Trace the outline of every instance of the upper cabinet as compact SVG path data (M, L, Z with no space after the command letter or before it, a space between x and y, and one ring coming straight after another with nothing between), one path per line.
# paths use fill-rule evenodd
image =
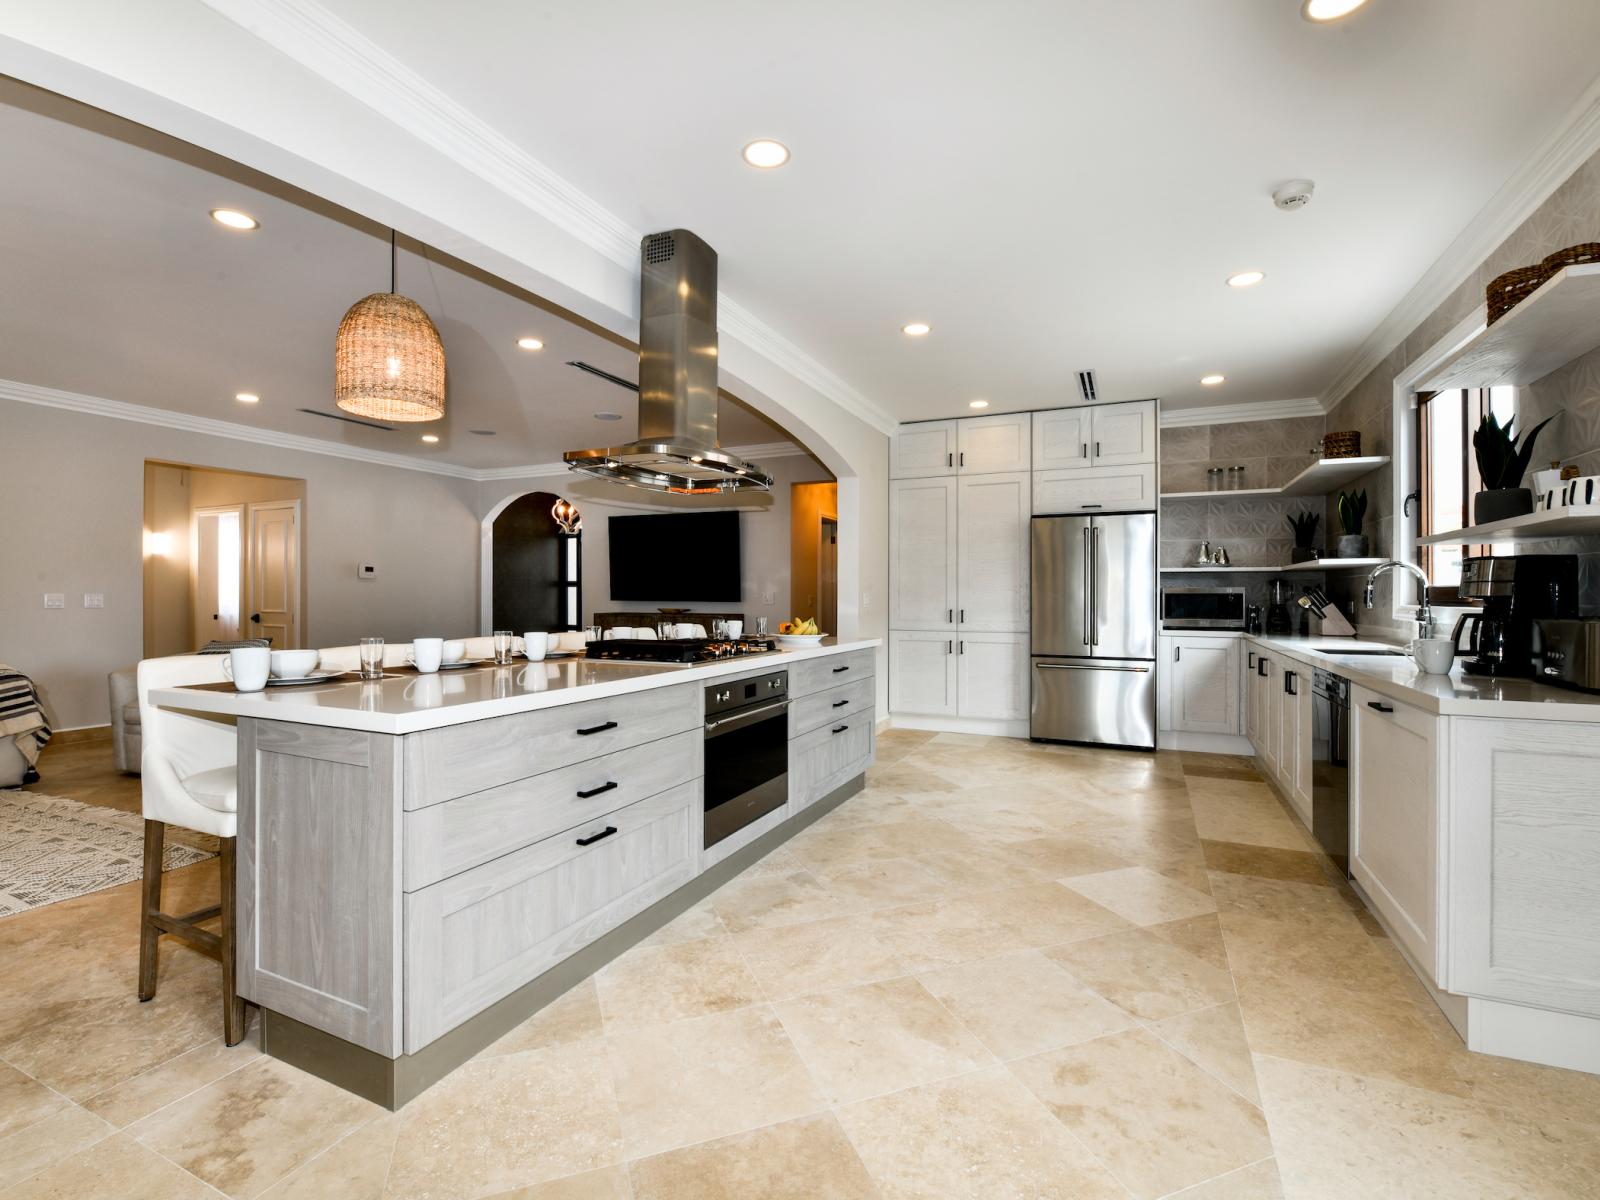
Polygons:
M891 451L891 479L921 478L956 474L957 469L958 437L956 419L901 425L894 435Z
M1033 414L1032 464L1035 471L1154 464L1157 456L1155 400L1046 411Z
M957 625L964 630L1017 631L1028 628L1031 489L1028 471L968 477L959 480L958 527L959 575L957 605Z
M965 475L1015 472L1030 470L1031 418L1026 412L965 419L958 421L957 473Z
M955 478L897 480L890 483L890 628L900 630L951 630L957 625L958 587L957 528L958 512L958 487Z

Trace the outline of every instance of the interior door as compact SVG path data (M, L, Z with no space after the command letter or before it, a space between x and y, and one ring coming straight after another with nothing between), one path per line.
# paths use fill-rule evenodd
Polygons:
M1157 584L1155 515L1151 512L1092 517L1090 539L1094 585L1092 628L1092 653L1099 658L1154 659L1156 650L1157 628Z
M957 604L957 478L951 477L893 481L891 485L890 628L910 630L951 629L955 624Z
M193 647L197 648L212 640L235 640L241 636L241 607L243 596L243 552L244 506L202 508L194 511L191 538L191 575L193 628Z
M270 637L273 649L299 648L300 545L298 501L254 503L248 506L249 527L247 589L249 613L246 627L248 637Z
M1093 410L1091 456L1096 467L1156 462L1156 425L1154 400L1099 406Z
M837 631L837 540L838 524L836 518L821 517L819 543L817 617L821 629L828 631Z
M1030 524L1032 598L1030 606L1032 655L1037 656L1086 656L1090 654L1092 633L1089 626L1088 579L1090 518L1077 516L1033 518Z
M962 477L959 481L959 575L957 623L963 629L1020 633L1027 628L1028 596L1028 541L1031 482L1029 472Z

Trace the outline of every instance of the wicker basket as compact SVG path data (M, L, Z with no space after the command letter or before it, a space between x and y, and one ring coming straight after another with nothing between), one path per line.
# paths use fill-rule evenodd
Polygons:
M1600 262L1600 241L1574 245L1546 256L1543 263L1552 274L1568 266Z
M1322 441L1322 450L1324 459L1350 458L1361 456L1361 435L1359 431L1340 431L1324 434Z
M1492 325L1550 278L1559 267L1552 267L1547 260L1535 265L1513 269L1495 278L1486 286L1487 324Z

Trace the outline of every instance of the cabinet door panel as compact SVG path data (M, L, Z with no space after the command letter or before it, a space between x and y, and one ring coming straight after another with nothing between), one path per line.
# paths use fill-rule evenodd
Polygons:
M958 496L957 481L952 477L891 482L890 626L895 629L948 629L954 627L957 604L957 530Z
M956 619L962 629L1019 632L1028 628L1029 569L1030 473L1022 472L961 478L959 485L959 578Z
M1179 731L1230 734L1239 733L1240 666L1238 641L1233 639L1177 638L1162 640L1173 642L1169 661L1172 728Z
M1056 469L1063 470L1085 469L1091 466L1091 408L1086 407L1034 412L1032 434L1032 466L1035 471Z
M1033 513L1042 515L1078 512L1153 510L1157 507L1156 472L1154 465L1037 471L1033 475Z
M963 633L958 640L958 712L964 717L1020 721L1028 717L1028 654L1027 635L1019 633Z
M956 473L957 421L925 422L901 426L894 435L891 450L891 479L901 479L952 475Z
M957 678L954 634L927 632L892 632L890 636L890 707L893 712L921 715L955 715L957 711Z
M957 472L963 474L1029 471L1031 463L1031 414L1021 413L960 420L958 430Z
M1132 403L1098 406L1093 410L1090 444L1091 458L1095 466L1153 464L1156 460L1156 418L1154 401L1141 401Z

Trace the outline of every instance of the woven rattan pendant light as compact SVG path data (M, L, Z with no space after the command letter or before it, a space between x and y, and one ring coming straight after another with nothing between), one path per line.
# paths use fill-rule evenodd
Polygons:
M352 305L341 321L337 332L335 362L337 407L354 414L383 421L420 422L443 418L445 405L445 360L442 342L435 327L420 304L394 291L397 261L395 235L391 229L391 292L370 294Z

